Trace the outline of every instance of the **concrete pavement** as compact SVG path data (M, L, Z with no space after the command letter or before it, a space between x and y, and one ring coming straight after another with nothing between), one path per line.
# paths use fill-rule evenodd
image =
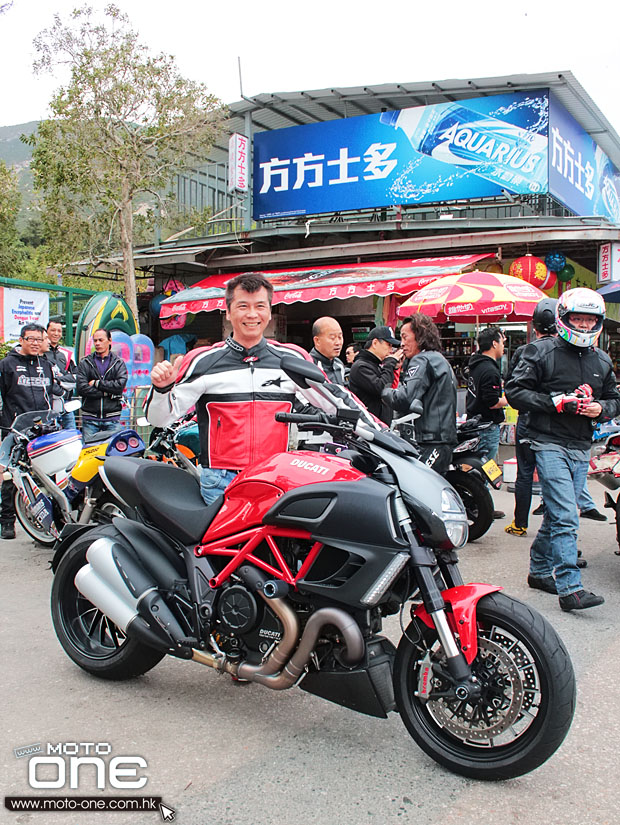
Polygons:
M578 680L578 706L572 729L558 753L534 773L505 783L478 783L450 774L425 756L409 737L397 714L385 720L364 717L294 689L277 694L255 685L239 686L199 665L167 659L142 678L126 683L110 683L87 676L66 657L55 637L49 617L50 551L35 547L18 528L18 540L0 543L1 638L2 642L4 714L2 759L3 795L29 795L26 758L17 759L12 749L40 742L110 742L115 754L143 756L149 783L137 793L158 795L175 811L178 825L359 825L422 821L427 825L518 825L536 822L555 825L576 821L609 825L619 823L618 743L620 738L620 702L615 692L620 681L620 557L615 556L615 531L612 523L581 522L580 545L590 565L583 573L584 586L606 597L606 605L576 614L561 613L556 597L526 588L529 539L509 536L502 531L512 516L513 496L503 491L495 495L497 507L506 511L507 520L495 523L487 535L461 552L464 580L503 584L507 592L542 612L557 629L571 653ZM156 813L10 813L2 808L0 823L69 825L124 825L162 821ZM386 623L387 634L396 642L400 632L396 616ZM590 484L596 503L602 506L603 488ZM91 784L71 793L96 793L93 770ZM531 529L541 520L532 516Z

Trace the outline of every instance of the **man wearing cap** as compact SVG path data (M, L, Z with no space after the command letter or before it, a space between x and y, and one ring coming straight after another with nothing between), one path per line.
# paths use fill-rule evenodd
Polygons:
M352 365L349 378L349 388L365 405L370 412L387 424L391 422L392 412L382 400L382 393L385 388L393 386L397 377L403 355L400 349L392 354L392 347L400 347L400 341L395 337L394 332L389 326L379 326L370 331L364 350L360 351Z

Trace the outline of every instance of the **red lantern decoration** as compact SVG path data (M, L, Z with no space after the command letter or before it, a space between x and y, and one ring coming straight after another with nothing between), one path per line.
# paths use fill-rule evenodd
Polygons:
M548 271L544 261L529 254L514 260L510 266L509 273L512 277L517 277L537 287L542 289L542 285L548 277Z
M551 291L557 282L557 275L553 270L548 270L548 275L544 282L539 288L544 291Z

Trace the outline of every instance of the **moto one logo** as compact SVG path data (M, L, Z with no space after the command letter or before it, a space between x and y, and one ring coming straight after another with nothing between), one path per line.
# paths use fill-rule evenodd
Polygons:
M315 464L309 461L302 459L294 458L291 463L291 466L297 466L301 468L318 474L325 475L328 473L328 468L318 464Z
M31 756L28 767L28 779L30 787L36 789L58 789L66 787L78 789L81 769L86 765L89 778L92 776L92 767L94 765L97 787L104 790L106 782L115 789L136 789L144 787L149 779L145 776L138 776L138 769L147 767L147 761L138 756L117 756L107 761L102 757L110 755L112 749L109 743L69 743L47 744L47 756Z

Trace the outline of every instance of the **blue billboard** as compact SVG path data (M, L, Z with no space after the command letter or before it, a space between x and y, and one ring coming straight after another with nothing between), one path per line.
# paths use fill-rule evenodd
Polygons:
M493 96L405 109L305 126L257 133L254 138L253 185L254 218L258 220L279 217L364 209L400 204L405 205L498 196L505 190L517 194L539 194L548 191L548 128L549 98L546 90Z
M620 175L605 153L555 98L551 94L549 110L549 193L577 215L606 217L615 223L620 223Z

